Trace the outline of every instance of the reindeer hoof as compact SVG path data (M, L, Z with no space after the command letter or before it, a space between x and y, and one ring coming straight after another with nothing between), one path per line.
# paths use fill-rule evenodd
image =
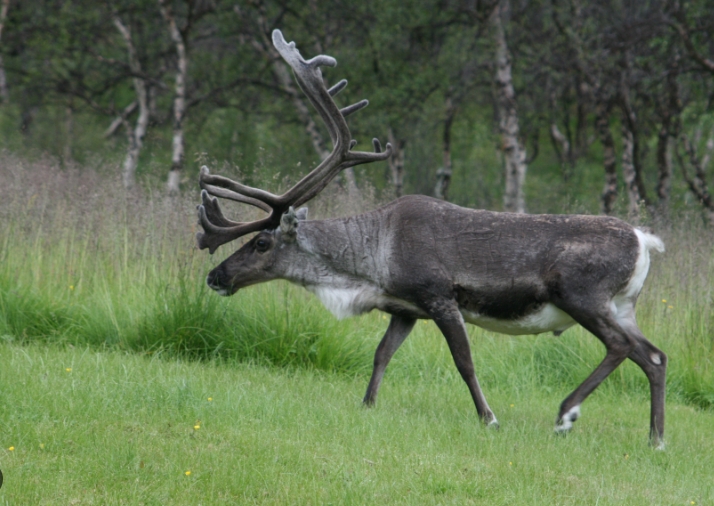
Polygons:
M665 443L663 439L661 438L653 438L650 442L650 446L656 451L665 451Z
M558 434L564 434L570 431L573 425L573 422L579 418L580 414L580 410L579 406L575 406L568 411L564 414L556 421L555 432Z
M486 428L489 429L496 430L500 429L500 425L498 421L494 416L493 419L490 421L486 423Z

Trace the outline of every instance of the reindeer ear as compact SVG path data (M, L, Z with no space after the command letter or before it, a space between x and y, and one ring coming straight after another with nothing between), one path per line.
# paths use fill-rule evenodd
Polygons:
M283 214L281 218L280 225L281 232L282 232L287 240L294 240L296 236L299 218L291 205L288 211Z
M308 208L306 207L301 207L296 213L297 219L300 221L306 221L308 218Z

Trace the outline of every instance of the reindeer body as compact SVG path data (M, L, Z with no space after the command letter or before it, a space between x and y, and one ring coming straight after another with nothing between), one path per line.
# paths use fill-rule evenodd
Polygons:
M355 146L344 117L367 105L367 100L339 110L331 97L347 85L344 80L327 90L318 66L335 66L335 59L322 55L305 62L293 43L288 44L277 29L273 34L274 47L291 66L300 85L325 122L333 142L333 152L285 194L278 196L210 173L206 167L201 170L202 203L199 207L199 221L205 232L197 234L198 245L213 253L219 246L249 233L258 232L252 239L212 271L207 278L208 285L222 295L229 295L246 286L275 279L285 279L311 290L335 316L341 318L377 309L392 315L390 324L376 351L373 371L363 403L373 405L387 364L419 319L432 319L444 335L457 368L468 387L480 418L489 426L499 425L476 379L465 322L506 334L534 334L549 331L559 334L577 322L603 342L607 352L601 364L561 403L555 431L568 431L580 413L580 404L625 358L634 361L648 377L651 393L650 432L652 445L663 449L666 355L647 340L636 324L635 305L649 268L649 251L665 249L660 239L611 217L568 215L525 215L467 209L424 196L406 196L372 212L346 218L308 221L306 209L294 213L293 208L311 200L341 170L363 163L385 160L392 153L389 143L384 152L375 138L373 154L351 150ZM253 205L269 213L267 218L245 223L227 220L211 195Z
M281 278L302 286L314 293L337 318L344 318L377 309L390 314L419 319L431 318L422 306L424 300L432 298L454 300L465 321L493 331L514 335L535 334L550 331L560 333L577 322L558 306L563 296L570 300L575 295L593 305L615 304L614 314L619 314L636 301L649 265L649 248L661 246L652 237L615 218L573 215L528 215L483 211L464 208L425 196L414 195L403 197L375 211L348 218L310 221L299 219L295 237L273 248L275 257L265 269L263 280ZM232 269L231 265L251 265L237 259L229 260L210 277L215 285L218 278L257 281L255 276ZM280 229L262 232L282 241ZM238 281L234 289L246 286Z

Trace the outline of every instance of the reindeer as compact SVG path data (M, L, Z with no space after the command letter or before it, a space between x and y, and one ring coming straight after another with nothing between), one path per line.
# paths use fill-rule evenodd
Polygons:
M197 207L203 232L196 235L200 249L208 248L211 254L221 245L255 231L256 235L208 274L207 285L225 297L244 287L274 279L285 279L312 291L336 317L343 318L377 309L391 315L391 321L375 353L373 372L363 402L368 406L374 404L387 364L420 318L433 320L445 337L455 363L472 396L479 417L485 425L498 428L498 422L488 404L475 375L465 321L495 332L517 335L553 332L557 335L577 323L597 337L606 347L605 360L561 403L554 429L566 433L580 414L580 404L627 357L636 363L648 377L651 393L650 440L654 447L663 449L666 355L647 340L636 324L635 304L648 272L650 250L664 251L661 239L613 217L573 215L527 215L467 209L428 196L405 196L371 212L346 218L308 221L306 208L294 210L317 195L341 170L355 165L385 160L392 152L389 143L383 152L379 140L373 139L374 152L356 152L345 117L369 104L364 100L340 110L331 98L348 84L343 80L327 90L319 66L335 67L337 60L323 54L305 62L293 42L287 43L278 29L271 35L276 49L293 70L298 83L325 123L334 145L330 155L284 194L278 196L211 173L205 166L200 170L201 204ZM225 218L214 196L252 205L266 212L268 216L253 222L235 222Z

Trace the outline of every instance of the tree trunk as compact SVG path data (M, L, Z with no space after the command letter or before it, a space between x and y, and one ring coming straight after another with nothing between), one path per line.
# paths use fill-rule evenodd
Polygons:
M663 106L660 114L662 119L659 131L656 155L658 170L658 178L656 190L658 201L657 211L660 218L667 218L669 214L669 206L671 183L673 169L672 164L672 155L673 141L677 138L680 125L680 117L682 105L680 100L678 80L679 70L679 55L675 53L669 66L666 79L667 85L667 102Z
M505 160L505 182L504 207L506 211L521 213L525 212L525 201L523 187L527 169L525 148L519 143L519 124L513 87L510 57L500 13L507 7L507 0L501 0L500 5L494 11L490 19L495 46L495 52L496 74L494 79L499 131L501 140L500 144Z
M714 198L710 192L708 186L706 171L706 165L710 162L712 151L714 151L714 139L711 135L706 144L706 151L701 163L696 152L696 148L690 141L686 135L682 134L681 141L689 158L689 161L694 170L694 175L690 174L687 166L687 162L682 159L678 149L675 150L685 180L689 188L703 207L705 218L709 226L714 227Z
M658 170L658 178L656 190L658 201L657 207L659 217L666 217L669 213L669 205L672 171L670 144L670 117L666 115L663 119L662 124L658 132L656 154L656 158Z
M74 110L70 102L65 108L64 135L64 142L62 160L62 164L66 166L73 158L73 141L74 119Z
M456 112L456 109L451 98L447 96L446 103L446 111L443 134L443 165L436 172L437 179L434 191L435 197L444 200L448 200L448 191L450 184L452 173L451 148L451 129Z
M567 138L559 129L556 123L551 123L550 132L551 137L556 153L560 159L561 167L561 172L565 181L570 179L572 169L573 161L571 149L571 145Z
M620 105L622 112L623 136L624 143L623 150L623 169L625 173L625 181L627 186L629 202L628 211L632 218L637 218L639 214L639 205L643 204L652 210L642 175L643 169L642 167L638 118L635 110L631 103L629 79L632 72L632 58L628 50L623 55L623 69L620 75ZM626 155L628 158L626 166L625 159ZM636 198L636 202L632 201Z
M634 147L633 133L623 123L622 132L623 151L622 154L622 163L623 177L625 182L628 198L628 218L636 221L639 217L639 209L641 200L641 195L637 183L637 174L634 163Z
M596 105L596 118L595 125L601 145L603 149L603 158L605 177L605 184L601 196L601 213L607 215L611 215L614 210L614 205L617 198L617 176L615 150L614 140L610 129L609 120L609 107L605 104L601 102Z
M175 80L175 92L173 104L172 162L167 183L167 190L169 195L177 195L180 190L179 186L184 157L184 137L183 124L186 108L186 86L188 63L188 56L185 41L177 25L176 20L166 0L158 0L162 14L168 24L170 34L177 53L177 68Z
M397 198L403 195L404 160L406 140L397 138L392 128L389 126L388 133L388 141L392 146L392 154L388 159L388 163L391 173L393 186L395 191L395 195Z
M125 188L130 191L136 184L135 175L141 150L143 146L143 140L147 130L149 119L149 114L146 82L138 77L133 77L133 84L136 100L126 107L120 116L121 121L124 125L127 133L128 146L122 169L122 181ZM121 34L127 49L130 69L138 76L141 72L141 65L137 55L129 29L115 15L113 22ZM138 107L139 113L133 130L126 117ZM106 133L110 134L114 125L114 121Z
M587 136L588 110L587 104L591 93L591 88L584 81L577 83L576 93L577 101L576 126L574 147L571 144L572 157L573 163L580 157L587 155L589 144Z
M9 95L6 76L2 55L0 52L0 99L3 104L7 104L9 100ZM1 41L5 23L9 7L10 0L2 0L0 7L0 41Z

